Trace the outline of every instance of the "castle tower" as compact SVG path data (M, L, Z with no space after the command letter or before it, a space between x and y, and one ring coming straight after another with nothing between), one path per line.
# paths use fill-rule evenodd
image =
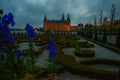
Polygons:
M64 13L62 16L62 20L64 20Z
M70 30L70 17L68 13L67 22L67 26L68 24L67 29L69 32Z
M47 26L47 18L45 13L44 18L44 23L43 21L44 27L42 28L46 31L48 27Z
M69 21L70 23L70 18L68 13L67 21Z
M47 20L46 15L45 13L44 17L44 21L46 21Z

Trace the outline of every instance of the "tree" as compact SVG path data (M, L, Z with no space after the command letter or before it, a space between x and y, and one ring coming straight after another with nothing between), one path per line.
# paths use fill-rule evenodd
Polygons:
M108 18L106 17L104 17L103 21L103 25L108 25Z
M94 17L94 24L95 28L97 24L97 20L95 15Z
M0 9L0 23L1 21L1 15L3 14L3 10Z
M116 40L116 47L120 48L120 30L119 28Z
M89 38L92 38L92 29L90 27L89 31L88 35L89 33Z
M111 29L111 34L112 32L112 28L114 21L115 17L115 13L116 9L114 4L112 4L110 17L110 21Z
M95 35L94 39L97 40L98 40L98 34L96 29L94 35L95 33Z
M103 23L103 10L101 10L100 13L100 17L99 22L101 26Z
M106 29L104 29L104 31L102 39L103 43L106 43L107 41L107 36Z

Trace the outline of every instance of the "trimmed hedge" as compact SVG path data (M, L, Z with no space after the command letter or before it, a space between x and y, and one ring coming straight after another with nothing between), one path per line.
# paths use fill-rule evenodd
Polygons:
M80 57L84 57L88 58L96 56L95 55L95 51L91 50L81 50L81 52L80 53L76 53L75 51L75 55Z
M118 77L119 72L115 71L111 71L103 70L96 69L88 66L80 63L78 61L77 63L74 57L70 55L61 54L57 56L57 60L60 64L64 65L65 69L66 69L71 72L75 74L77 74L91 77L100 77L98 78L107 77L105 78L111 77L115 77L113 78Z
M48 44L50 42L46 41L35 41L35 45L38 46L43 46Z
M41 47L37 50L39 51L36 51L37 56L38 55L42 54L42 51L47 47L45 45Z
M38 51L35 52L35 54L36 56L42 54L42 52L45 48L47 46L43 46L39 48ZM30 55L29 54L29 49L24 49L23 51L23 55L26 56Z
M62 47L63 46L59 45L54 46L56 47L56 50L57 54L64 54L63 50L62 52Z
M76 49L74 54L77 56L82 57L91 58L89 57L94 57L95 55L95 51L93 50L80 50L80 47L78 46L76 46Z
M111 59L103 58L95 58L97 59L93 59L81 60L80 63L88 65L95 64L104 64L111 65L120 66L120 60Z
M85 48L95 47L94 46L94 44L92 44L87 41L81 41L83 42L79 42L79 46Z
M103 47L107 48L112 51L116 52L120 54L120 49L115 47L108 44L105 44L101 42L90 39L88 39L88 40L93 42Z
M23 49L25 50L21 50L23 51L23 55L25 56L29 55L29 49Z
M71 47L75 47L75 45L77 42L77 41L66 39L62 39L58 41L56 41L56 44L62 46L62 48Z

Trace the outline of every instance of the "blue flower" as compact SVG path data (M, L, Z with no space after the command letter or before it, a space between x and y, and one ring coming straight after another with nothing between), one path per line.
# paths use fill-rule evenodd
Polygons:
M2 18L2 24L8 24L8 15L6 13Z
M12 13L7 13L9 14L5 14L2 18L2 24L7 25L11 24L12 27L13 25L14 27L15 23L13 19L14 17Z
M0 41L0 46L1 48L2 44Z
M0 40L5 39L5 41L12 43L16 42L15 41L13 36L11 35L10 30L10 29L3 24L1 24L0 27Z
M7 25L1 24L0 27L0 32L5 35L10 34L11 34L10 31L11 30L7 27L5 26Z
M55 40L51 39L48 46L46 47L48 51L49 50L50 50L49 57L53 57L56 58L57 54L56 53L56 49L54 45L54 41Z
M27 32L27 37L30 38L36 38L36 35L32 26L28 24L27 23L25 29Z
M9 34L5 37L5 39L6 41L12 43L12 45L15 41L13 36Z
M12 13L7 13L9 14L5 14L2 18L2 23L0 23L0 38L2 35L2 39L3 37L7 42L14 43L15 41L13 37L10 32L10 30L8 26L10 23L12 27L13 25L14 27L15 23L13 19L14 17Z
M19 51L18 49L17 54L18 59L20 59L23 55L23 53L20 49Z

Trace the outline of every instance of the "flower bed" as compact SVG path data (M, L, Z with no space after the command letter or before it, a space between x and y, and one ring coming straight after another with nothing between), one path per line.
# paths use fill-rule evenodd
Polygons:
M76 61L74 57L70 55L60 54L59 56L58 54L57 61L63 65L64 65L65 69L66 69L71 72L75 74L84 75L84 76L93 77L100 77L98 78L107 77L118 77L119 72L113 71L101 70L89 67L80 63Z
M75 52L75 55L81 57L86 57L87 58L96 56L95 55L95 51L91 50L81 50L81 52L77 53L79 52Z
M35 45L38 46L43 46L48 44L48 41L35 41Z
M89 41L81 41L83 42L79 42L79 46L85 48L95 47L93 46L95 45L87 42Z
M95 64L104 64L109 65L120 66L120 60L109 59L103 58L97 58L95 59L91 59L85 60L81 60L80 63L88 65Z
M87 58L96 56L95 55L95 51L93 50L80 50L80 47L78 46L76 46L75 55L81 57L86 57Z
M42 54L42 51L46 48L45 44L44 46L40 47L36 53L38 55Z
M60 45L56 45L56 48L57 54L64 54L64 52L62 50L62 46Z
M103 42L96 41L92 39L88 39L88 40L97 44L110 50L118 53L119 55L120 53L120 49L111 45L102 43Z

